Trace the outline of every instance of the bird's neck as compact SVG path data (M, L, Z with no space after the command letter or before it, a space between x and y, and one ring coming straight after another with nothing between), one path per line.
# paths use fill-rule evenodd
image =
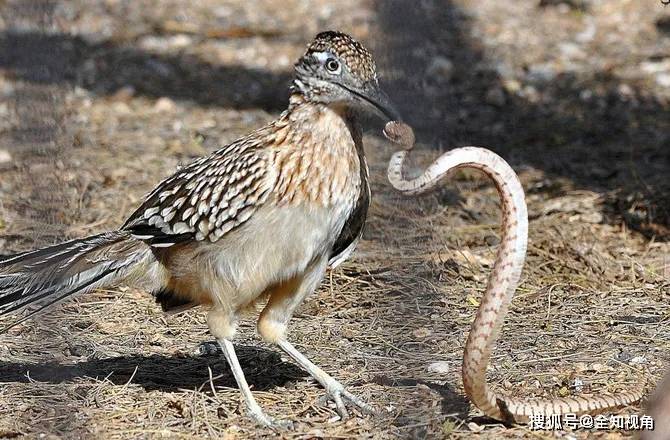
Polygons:
M275 142L277 146L275 159L280 166L290 167L292 178L278 184L277 193L279 200L298 202L306 200L325 205L337 204L354 197L360 186L360 165L359 152L362 153L362 144L360 131L349 117L347 110L338 107L306 100L302 94L292 94L289 106L275 126Z
M288 109L282 115L280 119L285 120L291 127L292 131L304 131L308 132L310 137L321 136L329 137L334 136L347 136L355 138L360 131L355 113L345 105L341 104L328 104L307 99L304 94L298 93L294 93L290 96Z
M289 105L282 117L287 117L295 121L301 120L308 121L310 116L319 117L331 113L341 118L347 125L355 125L356 115L350 108L343 104L328 104L309 99L309 97L300 91L296 91L291 87L291 94L289 98ZM294 117L299 114L300 118Z

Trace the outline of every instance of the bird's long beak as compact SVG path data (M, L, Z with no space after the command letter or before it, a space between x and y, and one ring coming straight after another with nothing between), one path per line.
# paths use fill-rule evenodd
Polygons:
M387 118L392 121L399 121L402 119L400 114L387 95L376 83L371 83L365 90L363 98L383 117Z
M352 94L358 98L361 102L383 118L393 121L401 121L401 117L399 112L391 102L389 98L383 90L381 89L376 81L371 81L365 85L362 89L357 90L353 90L347 87L342 86Z

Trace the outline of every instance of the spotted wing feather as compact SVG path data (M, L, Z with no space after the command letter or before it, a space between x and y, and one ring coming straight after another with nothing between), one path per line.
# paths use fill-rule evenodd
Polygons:
M123 228L130 231L135 237L145 241L155 247L168 247L176 243L191 240L216 242L229 231L246 222L256 209L265 202L271 190L272 184L268 171L268 163L267 158L259 147L260 142L259 138L249 137L233 143L208 156L193 162L159 184L157 188L148 195L145 201L129 218Z

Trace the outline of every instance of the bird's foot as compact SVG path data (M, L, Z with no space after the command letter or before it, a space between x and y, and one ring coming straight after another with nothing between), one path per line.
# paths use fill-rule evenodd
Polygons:
M362 413L369 414L375 414L373 407L369 405L362 400L345 389L343 385L316 365L309 360L296 349L292 344L283 339L277 342L281 349L302 367L325 388L327 392L334 401L338 413L342 419L348 418L349 415L345 405L345 401L359 408Z
M323 384L326 390L335 403L337 411L342 420L349 418L349 414L345 404L345 402L355 406L364 414L374 414L375 412L374 408L355 395L350 392L339 382L331 378L332 379Z
M250 412L251 417L260 425L270 428L278 430L283 430L292 428L293 424L290 420L280 420L274 419L268 416L262 411L255 411L251 408L247 408Z

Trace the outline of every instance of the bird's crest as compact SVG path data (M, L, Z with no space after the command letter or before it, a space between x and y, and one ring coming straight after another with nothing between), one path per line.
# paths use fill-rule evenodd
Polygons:
M350 36L344 33L336 31L326 31L318 34L308 47L304 56L307 57L317 53L330 52L345 63L348 67L351 73L364 82L372 80L376 80L376 65L369 51L360 43Z

